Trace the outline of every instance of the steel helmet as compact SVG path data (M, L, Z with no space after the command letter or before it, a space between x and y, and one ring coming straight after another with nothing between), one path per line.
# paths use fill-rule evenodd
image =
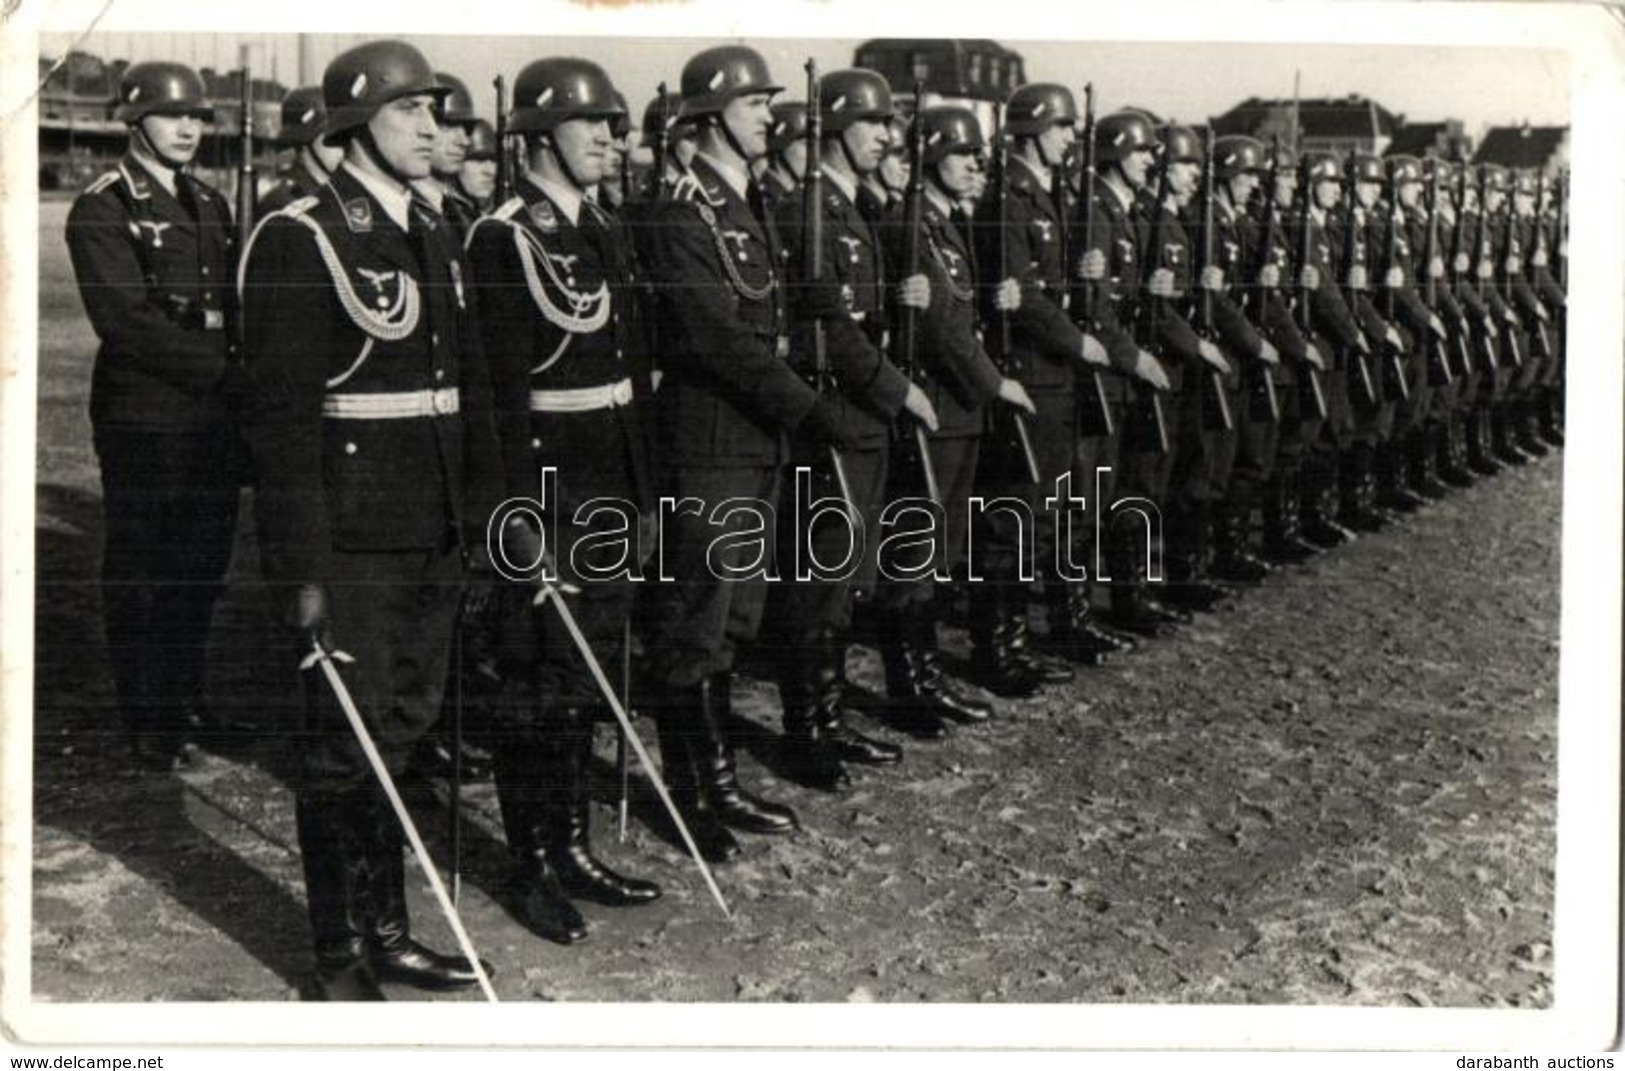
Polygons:
M1181 162L1200 163L1203 157L1203 145L1195 131L1186 126L1171 124L1164 127L1161 132L1161 139L1165 145L1164 164L1170 164Z
M1096 125L1096 158L1102 162L1112 162L1124 159L1137 150L1158 148L1161 143L1156 134L1152 121L1145 113L1134 110L1123 110L1104 117Z
M1350 156L1346 166L1354 181L1358 183L1381 183L1385 176L1381 159L1370 153L1356 152Z
M1514 189L1516 193L1525 195L1534 196L1537 192L1537 178L1534 169L1520 169L1515 173L1514 182Z
M750 93L778 94L783 87L773 84L765 59L755 50L745 46L725 45L705 50L691 58L684 66L680 81L682 102L679 115L684 118L696 118L719 113L735 97Z
M877 72L863 68L849 68L831 72L820 79L818 104L824 132L828 134L840 133L855 122L863 120L883 122L892 118L894 108L890 88L885 78Z
M773 121L769 131L768 149L770 153L780 153L797 141L805 138L808 124L807 106L804 102L776 102L772 107Z
M953 105L942 105L925 109L916 115L916 121L924 123L924 164L929 166L940 162L949 155L966 150L983 151L986 147L984 135L974 113L967 108Z
M1481 170L1485 180L1485 184L1490 191L1506 192L1508 188L1508 177L1506 168L1501 164L1487 163L1481 165Z
M453 76L444 72L435 72L435 79L450 90L443 100L437 116L439 122L444 125L457 124L470 127L478 119L472 97L465 83Z
M1011 136L1038 136L1057 123L1075 124L1078 119L1075 97L1066 86L1050 83L1030 83L1015 90L1006 104L1004 118L1005 129Z
M1336 158L1328 152L1315 151L1305 153L1302 158L1301 167L1307 183L1326 181L1340 182L1342 176Z
M340 54L327 67L322 80L322 94L328 115L322 139L329 144L337 144L351 132L364 126L383 105L406 96L429 94L440 100L451 94L451 88L438 81L427 60L415 47L402 41L385 40L365 43Z
M675 96L668 95L665 99L665 111L662 115L662 98L658 96L650 100L644 111L641 125L643 141L647 144L653 144L661 137L663 129L669 132L669 136L673 138L680 137L687 122L679 118L679 102Z
M499 153L495 131L491 123L483 119L478 119L469 128L469 144L465 154L465 159L470 161L493 160L498 158Z
M312 143L322 132L326 117L320 86L311 85L296 88L288 92L281 104L281 119L278 140L286 145L303 145Z
M619 90L614 90L612 96L619 110L618 114L611 116L610 123L611 137L616 140L622 140L629 136L631 130L630 111L624 96Z
M1421 161L1414 156L1402 154L1387 158L1387 171L1390 182L1395 188L1408 183L1419 183L1424 179Z
M554 57L533 62L521 70L515 82L514 107L510 115L509 130L516 134L553 131L562 121L575 118L614 120L626 114L609 77L601 67L589 60L570 57Z
M164 61L135 63L125 71L120 82L115 119L128 124L134 123L148 115L191 115L207 121L214 118L213 109L207 98L203 81L197 73L183 64Z
M1266 169L1266 153L1263 145L1258 139L1245 135L1227 135L1216 139L1213 144L1215 176L1222 181L1246 173L1260 173Z

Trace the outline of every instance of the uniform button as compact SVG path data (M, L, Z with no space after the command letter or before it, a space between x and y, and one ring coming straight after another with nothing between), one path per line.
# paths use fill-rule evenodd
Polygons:
M344 448L347 455L354 455L358 449L357 445L352 441L346 443Z
M436 381L443 381L445 374L443 369L436 369L434 373L434 377Z
M439 338L438 333L431 333L431 343L437 346L439 343Z
M206 266L201 267L201 274L207 277L210 273L210 269Z
M533 449L539 449L541 445L539 438L533 438L531 441L531 445Z
M624 354L621 348L617 348L616 353L617 359L624 359Z

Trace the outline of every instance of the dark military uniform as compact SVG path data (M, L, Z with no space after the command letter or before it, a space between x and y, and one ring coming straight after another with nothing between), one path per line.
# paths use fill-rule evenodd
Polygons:
M821 331L829 402L837 409L848 444L840 453L851 501L863 525L854 537L843 510L813 510L813 502L843 493L833 477L829 453L800 435L792 445L798 475L780 509L779 580L769 604L780 644L778 671L787 730L808 738L827 731L844 738L852 736L840 723L848 630L852 623L854 599L871 595L876 585L876 551L881 537L880 518L886 495L889 443L892 425L902 412L910 383L885 354L890 341L885 258L875 220L865 216L840 177L826 169L820 179L823 279L805 279L806 236L802 198L782 200L775 215L785 244L793 295L792 361L806 379L818 386L814 334ZM808 580L797 578L797 566L810 567L815 560L821 573ZM853 570L839 568L854 553L860 555ZM803 482L798 471L805 466L811 479ZM888 749L885 761L895 761L894 749ZM807 498L798 511L795 495Z
M1333 526L1338 488L1338 454L1349 439L1353 422L1350 397L1351 380L1365 341L1333 268L1333 246L1328 236L1325 211L1316 205L1299 224L1308 228L1309 235L1294 234L1294 248L1302 248L1308 255L1307 266L1315 268L1320 283L1311 293L1298 298L1308 301L1314 335L1328 343L1321 351L1331 367L1321 380L1328 415L1322 426L1322 435L1305 459L1300 503L1305 522L1304 533L1311 541L1327 546L1347 537L1346 532ZM1313 182L1305 182L1300 192L1303 196L1313 198Z
M1103 565L1102 577L1111 584L1114 623L1131 624L1139 615L1148 566L1137 549L1145 544L1146 535L1133 510L1116 511L1115 504L1128 499L1153 501L1157 471L1162 459L1161 444L1154 418L1154 388L1132 379L1140 347L1135 338L1135 322L1141 306L1142 252L1150 234L1145 220L1136 214L1132 194L1127 199L1102 177L1095 177L1092 189L1092 224L1080 244L1080 257L1098 249L1106 259L1105 277L1095 282L1079 280L1075 306L1084 327L1104 344L1116 374L1106 377L1105 388L1113 413L1113 434L1098 426L1080 435L1074 476L1076 485L1095 492L1101 524L1106 524L1106 547L1097 547L1093 560Z
M186 173L177 173L173 195L132 154L86 189L70 210L66 233L69 251L89 319L100 340L92 381L89 407L103 487L106 527L102 577L107 637L120 710L139 750L161 760L177 753L191 722L203 717L205 654L211 617L229 561L243 464L228 414L227 376L232 356L234 241L228 205L216 191Z
M370 191L349 170L340 170L322 192L262 221L249 251L243 297L252 408L248 431L260 476L258 519L265 572L275 584L327 586L335 640L357 659L344 673L387 761L394 767L437 713L452 626L460 593L465 535L477 547L483 540L496 463L489 384L465 286L465 265L424 205L412 204L410 232L400 230ZM347 726L339 719L322 683L311 678L314 719L305 755L308 786L354 785L369 776Z
M1292 298L1301 296L1295 281L1300 269L1287 209L1264 199L1251 226L1237 228L1242 242L1242 263L1274 266L1282 281L1276 288L1256 284L1251 297L1256 322L1281 355L1280 363L1269 371L1275 386L1279 415L1274 462L1258 462L1257 474L1265 479L1261 500L1265 555L1276 562L1300 562L1314 550L1300 539L1299 483L1306 449L1318 438L1324 418L1320 408L1325 399L1324 374L1308 364L1308 346L1316 341L1307 331L1308 318L1297 313ZM1232 481L1254 471L1244 466L1232 474Z

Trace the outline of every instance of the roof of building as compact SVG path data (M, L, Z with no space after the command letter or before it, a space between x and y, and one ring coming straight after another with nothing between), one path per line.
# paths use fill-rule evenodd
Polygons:
M1538 167L1547 164L1560 148L1569 133L1566 126L1533 127L1526 124L1519 126L1494 127L1488 131L1478 147L1474 157L1474 163L1492 162L1515 168Z

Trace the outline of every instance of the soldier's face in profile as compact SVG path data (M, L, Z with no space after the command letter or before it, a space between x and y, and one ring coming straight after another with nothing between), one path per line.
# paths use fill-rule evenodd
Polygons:
M436 174L447 176L456 174L464 161L470 141L469 133L467 127L460 123L444 123L439 125L435 142L432 166Z
M1316 182L1314 186L1315 203L1323 210L1333 209L1341 199L1341 185L1335 180L1323 179Z
M1517 214L1526 216L1534 213L1535 205L1535 199L1533 194L1525 191L1519 191L1515 194L1514 205Z
M1297 178L1295 173L1290 170L1284 170L1277 173L1275 180L1275 196L1277 204L1282 207L1292 205L1297 187Z
M888 151L883 158L878 169L881 182L891 191L900 193L906 190L910 177L910 164L906 153L901 151Z
M980 172L977 152L972 149L964 149L947 154L938 165L938 176L944 190L955 199L963 198L974 194Z
M495 189L497 170L497 162L493 159L480 159L476 160L465 160L459 172L460 184L469 195L478 200L483 200L492 196Z
M424 178L430 174L439 130L434 111L435 98L428 94L418 94L395 99L380 107L367 124L373 142L384 163L406 179Z
M722 111L721 119L743 152L747 161L754 160L766 155L768 134L773 121L770 107L771 95L764 93L750 93L738 96L729 101Z
M1401 204L1408 208L1414 208L1419 205L1422 186L1420 182L1412 181L1407 181L1398 186L1398 197Z
M1149 147L1133 150L1122 162L1122 171L1129 184L1136 188L1144 188L1156 158L1155 150Z
M1380 196L1381 184L1376 182L1358 181L1356 185L1356 196L1361 207L1369 209L1376 204Z
M1182 202L1189 200L1195 193L1200 180L1200 165L1193 161L1182 160L1171 163L1169 171L1169 187L1172 194Z
M879 167L889 145L888 125L882 121L864 119L853 122L842 134L847 150L855 169L860 175L872 173Z
M609 122L603 118L591 119L582 117L562 121L554 131L553 142L556 152L569 173L585 187L603 180L607 173L608 157L612 144Z
M1059 167L1065 159L1066 152L1076 140L1076 131L1069 121L1059 121L1050 125L1037 139L1043 164L1049 167Z
M201 143L203 121L195 115L161 115L153 114L140 119L140 128L153 149L165 159L182 164L189 163L195 156Z
M1255 172L1242 172L1232 177L1229 184L1230 192L1233 204L1239 207L1247 204L1260 184L1260 177Z
M805 141L799 139L783 148L782 154L786 166L794 177L799 180L804 178L806 174L807 156Z

